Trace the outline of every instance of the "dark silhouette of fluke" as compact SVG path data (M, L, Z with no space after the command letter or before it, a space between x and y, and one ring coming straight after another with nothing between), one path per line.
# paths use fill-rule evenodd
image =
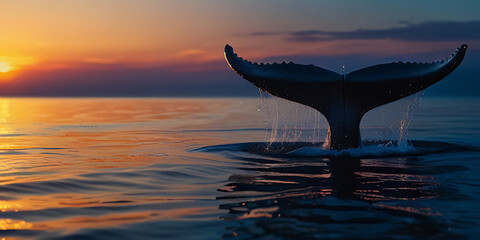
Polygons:
M361 69L344 75L312 65L305 65L290 63L273 64L253 63L243 59L235 54L231 46L225 45L225 56L228 63L235 72L259 88L275 96L307 105L321 112L326 118L329 124L329 133L325 147L335 150L353 148L361 146L361 140L359 126L361 120L365 113L372 109L418 92L441 80L453 71L462 62L468 45L461 45L452 56L445 60L432 63L405 63L401 62L377 65Z

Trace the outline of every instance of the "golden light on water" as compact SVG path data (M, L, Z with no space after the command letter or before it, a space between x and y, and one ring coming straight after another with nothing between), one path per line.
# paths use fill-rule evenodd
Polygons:
M0 230L4 230L2 231L9 230L17 230L28 229L32 228L32 224L27 222L23 220L4 219L0 219Z
M5 62L0 62L0 71L1 73L5 73L11 71L12 69L12 68L9 63Z

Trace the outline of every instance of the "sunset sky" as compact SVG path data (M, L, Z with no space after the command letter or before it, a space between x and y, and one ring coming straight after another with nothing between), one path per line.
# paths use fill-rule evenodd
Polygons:
M230 70L224 59L223 48L227 42L242 56L250 60L261 61L293 61L297 63L313 64L339 72L344 64L349 72L369 65L397 61L432 61L446 58L463 43L469 44L469 48L464 63L449 77L432 88L431 95L479 96L480 80L480 1L381 1L301 1L279 0L272 1L178 0L173 1L151 0L50 0L46 1L30 0L0 0L0 95L7 96L220 96L256 95L257 90Z

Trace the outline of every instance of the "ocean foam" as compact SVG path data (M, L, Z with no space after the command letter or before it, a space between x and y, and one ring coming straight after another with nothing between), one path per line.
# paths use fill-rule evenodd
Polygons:
M393 142L394 141L390 141L385 144L381 143L364 146L357 148L353 148L341 150L327 150L320 147L302 147L298 149L288 152L289 155L308 157L321 157L340 156L363 157L369 156L376 157L392 156L401 155L408 155L417 153L418 151L413 145L407 142L398 145Z

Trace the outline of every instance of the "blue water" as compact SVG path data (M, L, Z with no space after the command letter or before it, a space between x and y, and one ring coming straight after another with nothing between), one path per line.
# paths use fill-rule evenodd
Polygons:
M315 124L311 131L305 121L312 117L316 123L323 121L314 113L293 108L296 114L274 115L290 119L288 124L274 120L278 131L269 128L269 119L278 109L265 109L261 99L224 98L206 99L60 99L54 98L38 99L7 98L0 101L0 238L10 239L373 239L476 239L480 232L480 211L477 206L480 201L480 99L437 99L426 97L415 111L409 128L407 145L398 145L395 123L405 118L405 112L396 105L390 105L368 117L370 122L381 122L377 127L366 122L362 130L365 139L363 148L341 152L326 151L321 148L326 129L322 123ZM279 132L292 128L297 132L291 137Z

